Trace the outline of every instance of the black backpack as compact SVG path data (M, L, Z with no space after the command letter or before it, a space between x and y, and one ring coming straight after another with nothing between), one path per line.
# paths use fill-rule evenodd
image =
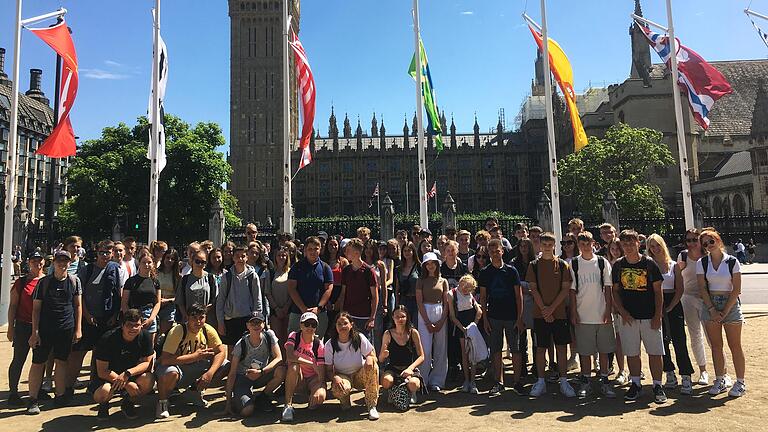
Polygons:
M704 274L703 274L705 281L707 291L709 292L709 285L707 277L707 272L709 264L709 255L706 255L701 258L701 260ZM730 256L724 261L727 263L730 274L732 278L734 268L737 261L736 257Z
M155 346L155 350L158 358L162 354L164 345L168 334L171 330L167 331L169 332L158 337ZM187 327L186 323L179 323L182 327L182 336L179 343L179 347L183 343L186 338L187 334ZM206 343L211 339L209 336L207 326L204 325L202 328ZM178 351L178 345L176 349Z
M579 283L578 272L579 266L578 261L578 257L575 257L571 263L571 267L574 273L575 290L577 294L579 290ZM604 278L604 272L606 265L606 260L604 257L597 255L598 262L598 266L601 278L601 285Z
M312 350L316 361L319 357L319 351L322 341L315 335L312 346ZM295 332L293 336L289 339L293 341L295 348L300 344L301 336L301 332Z
M243 335L239 340L236 345L240 347L241 352L240 353L239 360L242 362L245 358L247 354L247 344L245 339L249 337L249 333L246 331ZM276 343L275 339L270 332L265 329L262 333L262 335L264 338L265 336L271 350L272 345ZM314 343L313 345L313 352L314 350Z

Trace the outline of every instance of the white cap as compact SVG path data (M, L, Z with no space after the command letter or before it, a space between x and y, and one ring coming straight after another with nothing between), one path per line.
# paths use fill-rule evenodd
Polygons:
M437 263L438 267L441 265L441 261L438 257L434 252L428 252L423 255L422 261L422 265L430 261L434 261Z

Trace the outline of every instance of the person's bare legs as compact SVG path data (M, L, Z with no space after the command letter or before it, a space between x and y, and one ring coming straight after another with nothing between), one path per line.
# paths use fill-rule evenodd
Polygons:
M30 398L34 400L38 399L39 393L42 383L42 381L46 366L46 363L32 363L30 368L28 377L29 389L29 394Z
M745 357L742 346L741 337L742 323L730 323L723 325L725 332L728 344L731 354L737 379L744 380L745 374Z

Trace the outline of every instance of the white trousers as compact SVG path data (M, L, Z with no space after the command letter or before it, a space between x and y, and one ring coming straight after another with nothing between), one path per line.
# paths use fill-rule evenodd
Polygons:
M444 388L448 369L447 350L447 321L439 332L431 333L427 330L427 325L419 314L418 326L418 330L421 340L425 358L423 363L420 369L424 382L428 386L438 386ZM424 303L423 305L429 319L433 323L439 321L443 312L443 304Z
M688 331L691 345L695 360L698 366L705 366L707 361L704 344L706 339L706 335L703 324L700 318L701 312L705 305L699 295L689 294L685 293L681 298L685 321Z

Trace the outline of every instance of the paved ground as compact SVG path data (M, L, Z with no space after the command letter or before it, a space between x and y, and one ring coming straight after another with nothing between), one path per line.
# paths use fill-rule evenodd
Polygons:
M768 264L763 263L742 266L742 294L740 298L743 304L768 304Z

